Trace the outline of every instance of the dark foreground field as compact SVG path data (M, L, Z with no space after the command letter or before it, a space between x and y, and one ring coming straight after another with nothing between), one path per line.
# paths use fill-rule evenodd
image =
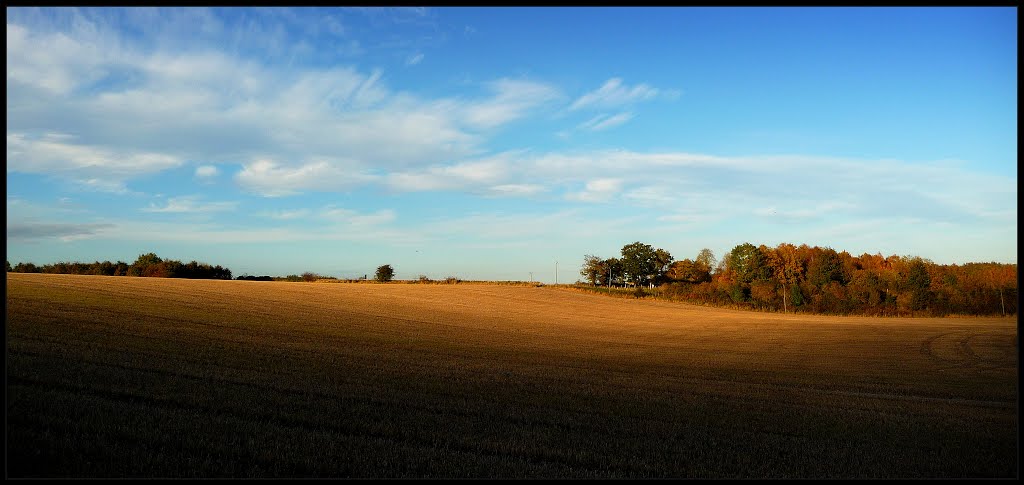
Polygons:
M373 285L220 281L9 273L7 277L7 477L512 477L1018 477L1017 323L1015 318L905 319L792 316L731 311L664 302L616 299L558 289L483 285Z

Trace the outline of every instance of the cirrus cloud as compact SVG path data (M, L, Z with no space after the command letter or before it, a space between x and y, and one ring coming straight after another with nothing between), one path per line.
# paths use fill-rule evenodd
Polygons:
M616 77L608 80L598 89L584 94L574 101L569 107L570 111L586 108L611 108L624 106L636 102L652 100L660 96L669 99L676 99L679 95L678 91L664 91L650 86L644 83L630 87L624 84L621 78Z

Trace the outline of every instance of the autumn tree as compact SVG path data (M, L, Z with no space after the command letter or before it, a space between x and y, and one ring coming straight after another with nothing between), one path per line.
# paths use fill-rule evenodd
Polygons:
M903 314L924 310L935 316L951 314L1016 314L1018 304L1016 264L968 263L961 265L938 265L921 257L863 253L856 257L833 248L783 243L774 248L744 243L723 254L719 262L705 248L694 261L688 258L664 266L665 257L658 259L658 250L637 242L623 248L623 260L608 259L601 262L600 270L593 268L597 280L607 284L612 276L640 284L658 279L660 268L671 283L663 288L661 297L705 303L785 310L801 307L817 312L840 314ZM609 269L611 260L622 263L622 268ZM587 263L597 266L592 257Z
M782 285L780 291L783 301L783 309L788 312L789 301L798 306L802 301L798 284L799 279L803 276L803 266L798 253L798 248L791 244L781 243L776 248L766 251L766 263L769 267L772 277Z
M715 269L717 262L713 252L707 248L703 248L698 254L697 258L693 262L697 264L699 269L708 273L709 277L711 272Z
M1005 290L1009 288L1016 288L1013 284L1016 280L1017 275L1015 265L998 265L994 263L992 265L988 265L982 272L983 279L988 287L999 294L1000 308L1002 315L1006 316L1006 302L1004 296Z
M690 283L698 283L694 265L694 262L687 258L685 259L676 261L671 264L667 273L667 277L671 280L679 282Z
M674 262L670 265L666 274L667 278L674 281L682 282L692 284L697 284L711 281L711 272L716 262L712 252L705 248L700 252L695 260L686 259Z

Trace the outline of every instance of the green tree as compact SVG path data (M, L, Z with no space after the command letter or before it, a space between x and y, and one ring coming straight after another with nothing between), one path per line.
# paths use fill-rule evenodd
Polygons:
M798 307L803 305L804 301L803 294L799 285L800 284L792 283L790 286L790 291L789 296L790 302L794 307Z
M380 282L388 282L392 280L394 275L394 270L391 265L385 264L377 268L375 275L375 279Z
M668 251L661 248L659 248L654 251L655 259L656 272L654 277L655 283L659 285L666 282L667 278L666 275L674 259L672 255Z
M625 272L620 259L614 257L606 259L601 262L602 271L601 276L602 285L615 285L617 281L623 281Z
M911 302L910 306L912 310L921 310L927 308L932 299L932 295L930 290L931 282L925 263L921 258L914 258L910 263L908 270L908 275L906 281L906 285L911 293Z
M156 266L164 261L154 253L141 254L128 270L128 276L150 276L160 271Z
M649 245L637 242L623 246L621 253L622 256L621 261L626 277L638 285L644 284L657 275L659 270L658 265L658 257L653 247Z
M759 248L749 243L745 243L735 247L730 253L729 263L737 281L745 285L748 285L755 281L765 280L769 278L769 268L764 254Z
M13 270L13 269L8 259L6 262L6 272L12 272Z
M845 284L848 280L844 267L843 261L839 254L831 248L826 247L816 252L809 262L807 269L807 280L814 285L820 288L826 287L831 281L835 281L841 284Z
M604 267L604 261L597 256L591 255L585 255L584 259L584 263L580 273L591 285L596 285L598 281L604 280L603 274L606 270Z

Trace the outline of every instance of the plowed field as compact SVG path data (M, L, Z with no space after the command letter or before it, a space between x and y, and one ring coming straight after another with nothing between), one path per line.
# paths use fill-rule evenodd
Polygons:
M9 477L390 477L613 478L646 477L863 478L1016 477L1018 472L1017 318L875 318L786 315L724 310L669 302L613 298L562 289L490 285L349 284L222 281L32 274L7 274L7 472Z

